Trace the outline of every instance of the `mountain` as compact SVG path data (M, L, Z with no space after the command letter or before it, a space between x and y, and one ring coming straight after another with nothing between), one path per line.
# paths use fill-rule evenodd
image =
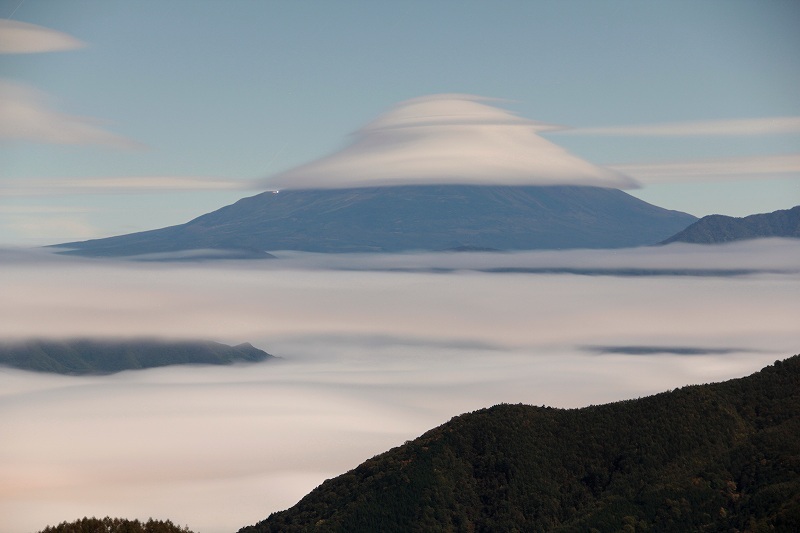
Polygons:
M674 242L683 242L703 244L721 243L739 240L774 237L795 238L800 238L800 205L787 210L781 210L763 214L756 214L741 218L718 215L705 216L677 234L662 242L662 244L668 244Z
M488 531L800 531L800 356L794 356L748 377L716 384L691 386L645 398L571 410L505 404L459 416L412 441L373 458L337 478L327 480L290 509L273 514L256 525L242 528L239 533L320 531L325 532Z
M207 341L168 341L149 339L110 340L100 339L48 340L34 339L25 341L0 343L0 364L26 370L67 374L104 374L130 370L182 364L222 365L238 362L259 362L275 357L246 343L233 346Z
M69 253L88 256L124 256L171 253L192 250L221 250L259 257L267 250L296 250L314 252L394 252L408 250L485 249L517 250L551 248L611 248L644 245L658 242L691 224L696 218L690 215L653 206L616 189L576 186L518 186L431 185L268 192L249 197L181 225L115 237L59 245Z

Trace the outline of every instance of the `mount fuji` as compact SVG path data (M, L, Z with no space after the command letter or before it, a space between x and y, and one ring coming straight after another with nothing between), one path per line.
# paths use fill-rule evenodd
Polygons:
M654 206L616 189L581 186L410 185L406 186L291 190L258 194L176 226L119 236L57 245L67 254L102 257L184 253L195 250L213 251L226 258L265 257L267 251L290 250L313 252L382 252L460 250L517 250L579 248L616 248L655 244L673 235L696 221L695 216ZM204 251L202 257L216 257Z

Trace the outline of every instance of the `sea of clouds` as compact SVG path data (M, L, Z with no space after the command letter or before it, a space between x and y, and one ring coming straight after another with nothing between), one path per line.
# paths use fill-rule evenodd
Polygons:
M620 250L364 255L277 254L277 260L165 262L87 260L22 249L0 251L0 339L77 336L199 338L231 343L249 342L282 360L229 367L173 367L100 376L60 376L0 368L0 522L7 533L30 532L61 521L95 515L169 519L205 533L230 532L291 505L318 484L461 413L503 402L574 407L638 397L689 384L722 380L752 373L773 361L800 352L800 242L771 239L720 246L677 245Z

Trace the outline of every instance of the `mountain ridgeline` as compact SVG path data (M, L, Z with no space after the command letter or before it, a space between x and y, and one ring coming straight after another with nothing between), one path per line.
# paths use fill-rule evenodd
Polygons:
M207 365L220 365L241 362L261 362L275 357L246 343L233 346L207 341L172 341L149 339L128 339L124 340L100 339L44 340L40 338L15 342L0 342L0 364L26 370L67 374L108 374L122 371L182 364Z
M85 517L71 522L63 522L55 526L49 526L38 533L194 533L186 527L181 527L176 525L169 520L164 521L160 520L149 519L145 522L135 520L106 517L102 519Z
M181 225L115 237L59 245L66 253L87 256L129 256L176 253L191 250L215 250L233 253L237 257L265 257L265 251L292 250L315 252L395 252L411 250L434 251L456 249L520 250L570 248L619 248L657 243L683 229L696 220L692 215L656 207L616 189L576 186L512 186L431 185L268 192L249 197Z
M687 387L645 398L572 410L505 404L462 415L408 443L371 459L351 471L323 483L294 506L238 533L317 532L574 531L800 531L800 356L795 356L750 376L721 383Z
M796 206L790 209L761 214L756 214L741 218L718 215L705 216L677 234L662 242L662 244L668 244L674 242L684 242L702 244L711 244L750 239L775 237L784 238L800 238L800 206Z

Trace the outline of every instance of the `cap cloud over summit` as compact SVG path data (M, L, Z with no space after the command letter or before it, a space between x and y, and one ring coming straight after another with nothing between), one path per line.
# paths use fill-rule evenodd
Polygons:
M600 167L579 158L540 136L539 132L557 129L561 127L519 117L508 111L487 104L491 99L472 95L441 94L421 97L402 102L354 133L351 143L342 150L264 180L263 185L276 189L291 188L347 188L351 187L458 183L508 185L582 185L616 188L637 188L635 180L615 170Z

